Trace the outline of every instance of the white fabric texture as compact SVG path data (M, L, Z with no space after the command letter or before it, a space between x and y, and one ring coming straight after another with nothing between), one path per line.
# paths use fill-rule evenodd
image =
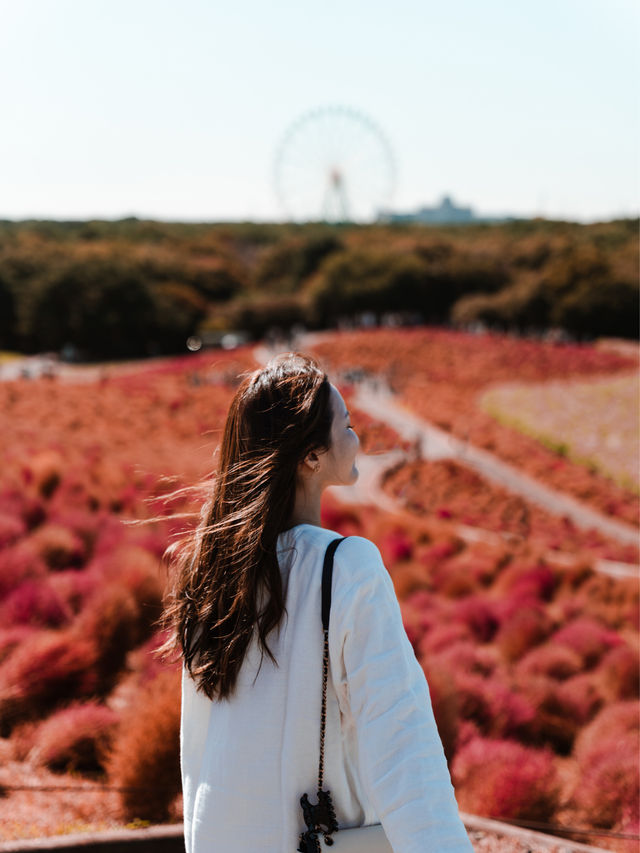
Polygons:
M211 701L195 689L194 681L183 670L181 749L186 853L295 853L303 823L299 799L304 792L316 801L322 673L321 577L325 549L339 533L304 523L282 533L278 539L278 557L282 573L287 613L278 631L268 641L279 665L275 666L266 655L258 672L260 653L253 642L241 668L235 693L230 700ZM329 638L330 660L325 748L325 789L330 789L340 827L367 825L381 821L395 853L469 853L472 849L460 817L433 714L426 680L405 633L393 585L375 544L355 535L340 543L335 553Z

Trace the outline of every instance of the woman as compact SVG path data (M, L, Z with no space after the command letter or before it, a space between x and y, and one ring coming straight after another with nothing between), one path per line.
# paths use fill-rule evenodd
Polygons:
M314 793L318 758L322 672L321 573L326 546L339 535L320 526L321 495L327 486L353 484L358 476L355 460L359 442L340 394L312 359L293 353L280 356L244 380L230 406L221 446L218 473L211 499L204 508L191 559L182 559L169 614L183 658L181 749L186 853L294 853L304 826L299 801L304 792ZM381 822L395 853L471 850L457 808L424 677L404 631L393 587L375 544L354 535L342 541L335 554L330 627L325 758L325 777L341 828Z

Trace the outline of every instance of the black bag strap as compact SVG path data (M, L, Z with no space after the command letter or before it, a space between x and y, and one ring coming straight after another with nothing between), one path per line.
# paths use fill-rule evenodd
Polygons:
M329 662L329 651L328 636L331 602L333 566L334 556L337 546L347 537L341 537L331 541L327 547L324 559L322 578L322 622L324 637L322 680L322 697L320 739L320 752L318 776L318 791L322 791L324 774L324 746L326 723L326 699Z
M333 560L336 548L345 537L335 539L330 542L327 548L324 559L322 579L322 622L323 630L327 631L329 626L331 602L332 588Z
M345 537L339 537L330 542L325 553L322 575L322 623L324 639L322 674L322 700L320 734L320 751L318 773L318 803L313 805L305 792L300 800L307 829L300 834L299 853L320 853L318 834L323 833L326 844L333 844L331 834L339 829L330 792L322 790L324 775L324 746L326 723L326 699L329 664L329 649L328 636L331 601L333 561L336 548Z

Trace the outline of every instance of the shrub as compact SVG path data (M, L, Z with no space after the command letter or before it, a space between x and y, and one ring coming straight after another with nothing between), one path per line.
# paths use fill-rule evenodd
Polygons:
M0 608L0 621L6 625L36 625L44 627L57 627L69 621L72 612L62 597L47 580L25 580L15 589L8 596Z
M353 535L363 535L361 518L358 512L342 505L335 501L328 500L323 503L321 513L322 523L324 527L339 532L342 536Z
M413 552L413 542L407 535L406 531L399 527L397 527L385 533L379 540L378 545L383 561L387 567L391 569L397 562L409 560L412 556Z
M78 620L76 630L79 636L90 638L96 652L96 666L102 690L106 691L110 688L113 677L123 668L127 653L141 642L147 634L141 627L139 609L131 592L114 583L97 590L87 603Z
M452 765L452 775L459 807L464 811L496 818L550 821L559 804L559 788L552 752L545 750L535 750L508 740L494 740L475 737L458 750Z
M573 794L572 803L576 811L577 819L599 827L613 828L622 822L636 821L640 820L639 790L638 737L623 740L619 739L606 741L608 748L593 755L591 761L583 761L580 765L580 780Z
M556 588L557 582L556 576L550 567L542 564L532 566L524 565L520 562L515 562L504 569L495 584L495 590L514 599L548 601L552 598Z
M37 551L49 568L55 570L81 566L85 559L85 550L81 541L71 530L56 524L46 523L40 527L32 534L31 541L35 544Z
M23 470L23 478L25 482L34 486L42 497L49 498L58 486L62 478L62 473L64 466L63 456L56 450L44 450L31 457Z
M33 544L27 540L23 540L13 545L0 550L0 597L4 597L26 579L33 578L41 578L47 574L47 567L38 554Z
M583 725L593 718L604 702L604 697L592 673L581 673L556 686L556 698L564 713L576 720L579 725Z
M69 630L61 631L43 631L34 635L32 639L16 648L0 667L0 729L4 733L9 733L19 719L41 718L63 702L92 693L96 686L96 675L94 667L96 657L95 650L90 641Z
M582 660L577 653L568 648L545 643L527 653L518 663L518 671L522 676L533 675L541 675L558 680L566 679L580 672L582 668Z
M516 736L534 719L535 708L525 697L515 692L496 676L488 677L468 672L459 672L454 675L459 711L461 719L472 721L483 734L501 737Z
M626 645L621 645L610 650L601 660L598 671L601 676L603 687L607 692L609 698L615 701L637 697L640 691L640 656L637 651Z
M434 715L440 737L447 760L450 764L456 750L458 737L459 717L459 705L457 693L450 672L436 659L425 667L425 675L427 679Z
M128 789L121 792L121 811L127 820L139 819L159 822L167 819L171 804L181 788L179 757L180 701L180 670L161 673L140 691L128 709L123 712L107 762L107 772L111 784Z
M580 766L587 766L597 760L600 755L608 753L612 743L629 743L631 751L637 754L637 746L640 735L640 710L636 701L629 700L615 703L602 709L592 721L582 729L576 740L574 752Z
M574 650L582 659L584 666L589 668L595 665L606 652L623 642L618 634L603 627L600 623L588 618L578 618L554 633L550 641Z
M401 601L405 600L417 591L430 589L431 585L428 575L424 567L418 562L414 560L398 563L389 568L392 578L397 598Z
M35 633L36 629L32 626L24 625L19 625L9 628L4 628L0 629L0 665L11 653L11 652L24 642L28 641Z
M26 523L20 518L0 511L0 548L4 548L15 543L26 533Z
M29 757L39 763L54 771L78 773L86 775L93 775L102 772L107 747L114 732L117 719L116 713L106 706L93 702L82 704L75 704L54 714L38 727L33 737L35 743Z
M499 623L494 604L484 596L478 595L472 595L456 603L453 609L452 616L454 620L458 620L469 627L476 640L481 643L486 643L492 640L498 627Z
M459 599L477 592L478 583L476 579L465 565L452 562L443 564L433 571L432 578L434 586L441 594L447 597Z
M535 746L549 746L557 753L565 755L570 752L580 724L576 718L567 712L565 705L558 699L557 682L544 676L535 676L527 674L523 679L518 672L513 685L527 700L534 709L534 716L521 730L521 740Z
M127 659L127 667L137 674L137 681L139 685L144 685L153 680L162 673L180 666L180 659L166 658L155 653L169 638L169 631L164 629L158 631L145 643L130 653Z
M428 660L431 656L436 655L454 645L458 645L463 642L471 640L471 633L466 625L459 623L447 623L445 624L437 625L424 633L417 646L418 654L421 660L424 658Z
M553 629L551 619L542 607L531 601L518 601L512 600L507 603L506 616L502 621L495 638L496 643L506 660L513 662L522 657L525 653L545 640Z
M549 566L539 565L535 567L522 572L514 581L511 591L514 596L518 596L522 598L535 598L545 601L551 601L556 587L556 576Z
M72 570L55 572L48 577L48 585L57 592L73 614L78 614L83 608L88 599L95 593L99 580L95 574L88 572Z
M499 663L499 656L496 650L490 647L481 647L470 641L470 637L459 641L454 641L446 646L440 648L437 653L433 652L428 657L432 658L436 657L443 665L447 667L452 677L464 672L475 673L486 677L494 673Z
M50 512L49 519L51 523L71 531L73 535L79 538L87 555L91 553L105 521L105 513L96 513L85 509L65 506Z

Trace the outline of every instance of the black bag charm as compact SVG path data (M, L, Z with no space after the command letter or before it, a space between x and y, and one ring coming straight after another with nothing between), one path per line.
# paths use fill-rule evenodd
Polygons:
M324 639L322 678L322 700L320 734L320 753L318 775L318 801L316 805L311 804L306 793L300 799L304 820L307 830L300 835L298 853L322 853L318 836L323 835L326 846L333 845L332 833L338 831L338 825L330 792L323 790L324 768L324 743L326 724L326 700L329 659L328 631L331 602L331 587L333 568L333 556L338 545L345 537L334 539L328 546L325 554L322 578L322 620Z

